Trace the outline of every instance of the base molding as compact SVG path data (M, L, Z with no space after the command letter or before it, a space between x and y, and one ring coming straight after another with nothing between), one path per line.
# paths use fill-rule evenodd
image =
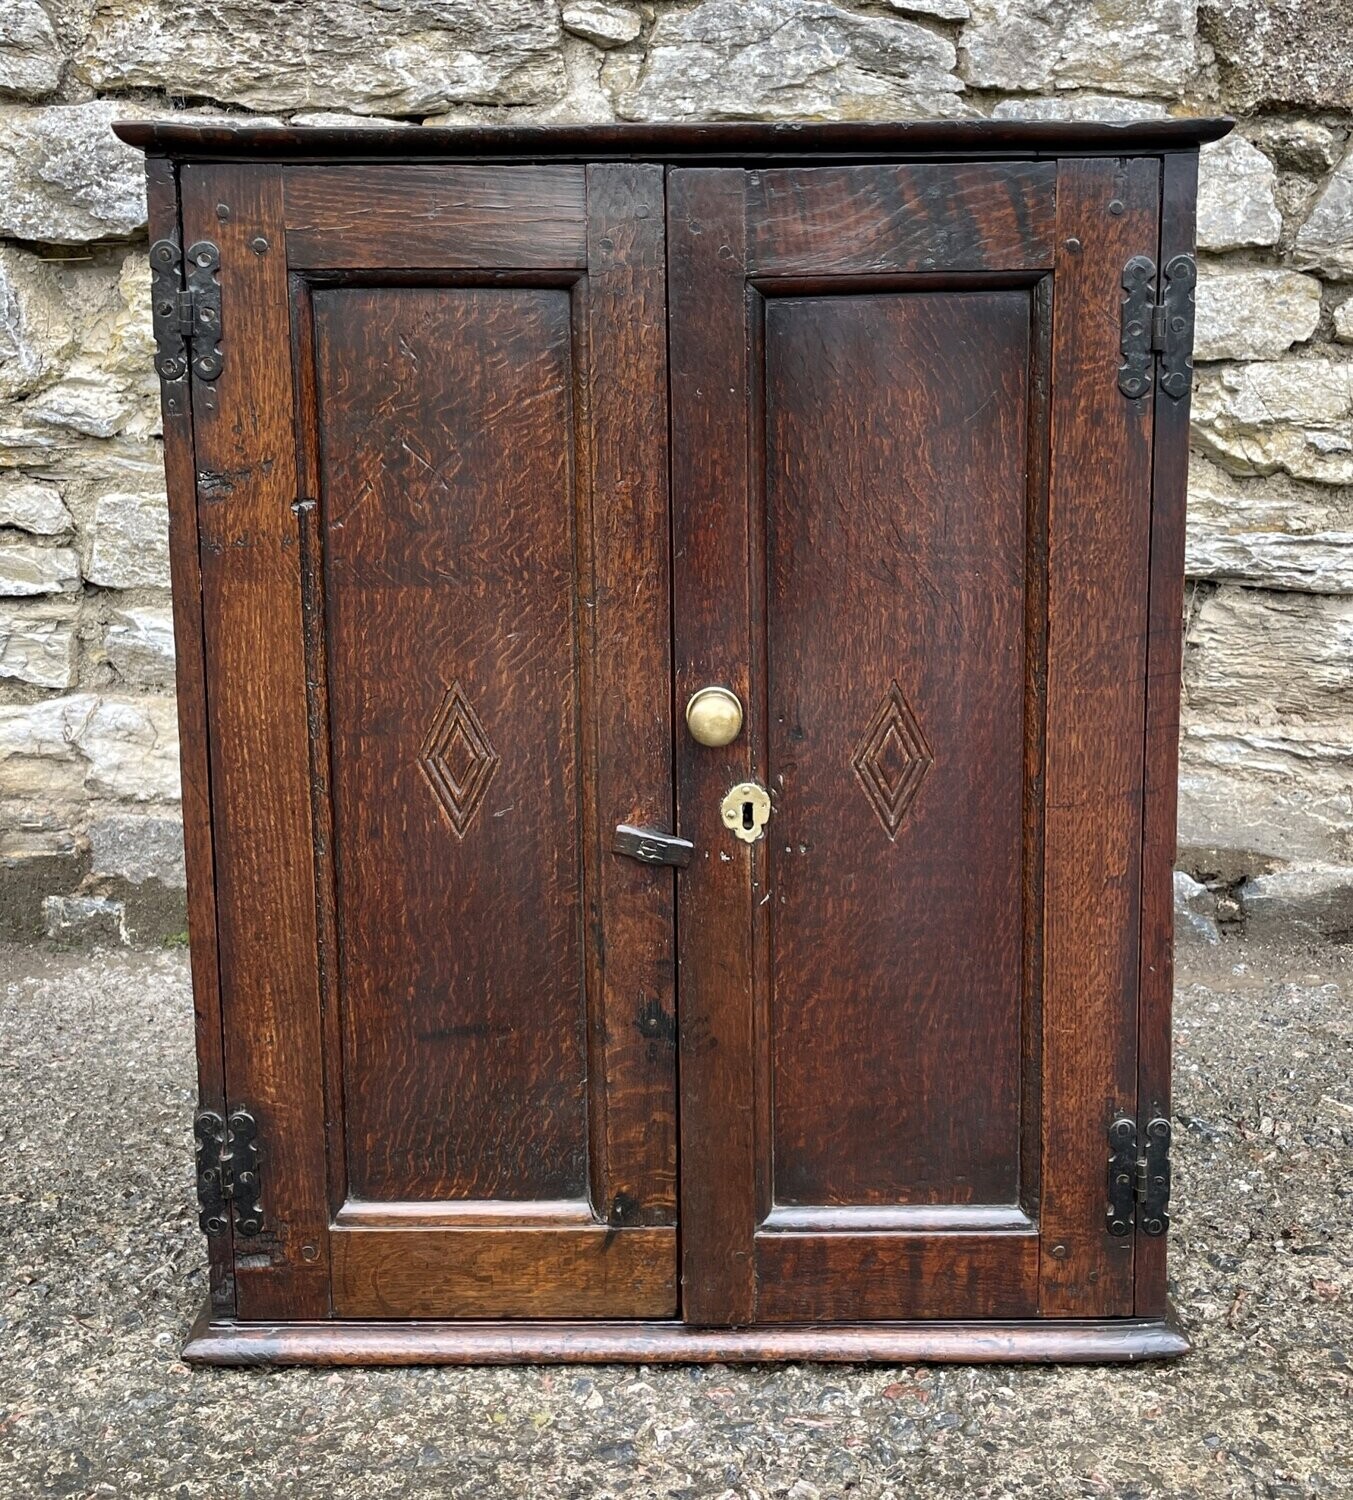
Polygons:
M1175 1319L1047 1320L833 1324L727 1329L695 1328L673 1321L510 1322L362 1321L246 1323L218 1318L208 1310L199 1317L183 1350L184 1361L196 1365L234 1366L493 1365L524 1363L680 1363L805 1361L851 1363L1131 1362L1180 1356L1192 1347Z

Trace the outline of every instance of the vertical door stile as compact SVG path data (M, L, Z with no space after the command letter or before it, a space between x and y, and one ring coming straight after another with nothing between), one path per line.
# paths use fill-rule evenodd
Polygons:
M298 523L292 363L281 168L256 165L185 168L183 175L183 226L186 243L209 239L219 246L226 359L217 380L192 379L210 731L220 962L224 997L225 1066L229 1104L252 1110L265 1144L261 1169L264 1230L257 1238L236 1237L237 1307L242 1319L321 1318L329 1315L328 1232L312 820Z
M682 169L668 176L668 247L670 271L675 714L682 737L684 704L698 688L712 684L731 687L751 714L757 712L747 657L750 590L749 356L745 280L745 174L735 170ZM717 810L727 790L754 771L746 734L718 749L680 740L677 756L678 831L697 845L691 866L681 875L678 938L680 989L680 1178L683 1312L688 1323L742 1326L756 1318L755 1169L752 901L752 863L741 849L730 857Z
M593 652L590 716L596 744L595 835L588 840L598 864L597 893L602 925L598 1052L602 1065L593 1087L601 1106L604 1190L596 1210L612 1226L676 1222L676 1071L672 869L615 856L610 847L616 824L670 831L674 815L671 770L671 701L664 176L661 166L616 163L587 168L589 355Z
M175 646L176 702L180 744L181 796L198 1072L198 1107L226 1116L221 994L217 945L206 674L193 429L189 376L186 367L181 375L162 379L161 393ZM164 157L147 157L147 208L151 243L168 241L182 251L176 167ZM233 1232L230 1225L207 1241L212 1309L234 1311Z
M1133 1313L1133 1236L1111 1237L1106 1226L1108 1127L1115 1113L1135 1114L1147 592L1142 560L1148 556L1152 462L1152 397L1127 399L1117 386L1123 265L1134 255L1155 255L1159 206L1159 160L1144 158L1062 160L1058 177L1049 518L1048 649L1044 919L1043 1138L1040 1310L1044 1316L1121 1316Z
M1150 607L1146 678L1146 759L1144 784L1138 1090L1139 1130L1156 1117L1170 1118L1171 1012L1173 993L1173 874L1176 840L1186 492L1189 442L1190 391L1177 398L1158 387L1156 392L1150 550ZM1173 256L1193 254L1198 161L1195 153L1171 153L1163 157L1158 275L1163 275ZM1136 1315L1158 1317L1167 1313L1166 1257L1167 1237L1138 1235L1136 1242Z

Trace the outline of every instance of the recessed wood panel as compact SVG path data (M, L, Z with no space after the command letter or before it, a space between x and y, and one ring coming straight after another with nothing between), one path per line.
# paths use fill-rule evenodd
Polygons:
M567 1199L587 1194L587 1104L581 900L571 332L571 299L566 289L384 289L323 291L315 296L337 905L348 1192L360 1200Z
M1030 292L1020 289L770 298L765 307L768 767L777 804L768 840L773 1194L776 1204L1014 1204L1020 1195L1022 861L1027 404L1031 326Z

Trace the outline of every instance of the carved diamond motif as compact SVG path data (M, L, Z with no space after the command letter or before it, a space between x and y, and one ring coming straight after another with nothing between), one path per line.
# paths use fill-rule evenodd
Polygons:
M500 759L458 681L450 687L420 749L418 765L443 809L457 838L463 838L500 763Z
M852 765L862 786L890 839L895 839L908 810L933 762L933 754L898 683L894 679L852 758Z

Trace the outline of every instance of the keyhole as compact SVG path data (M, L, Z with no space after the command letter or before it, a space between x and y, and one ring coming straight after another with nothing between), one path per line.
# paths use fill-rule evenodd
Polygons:
M754 826L753 804L749 801L744 801L742 805L742 827L747 830L752 830Z

